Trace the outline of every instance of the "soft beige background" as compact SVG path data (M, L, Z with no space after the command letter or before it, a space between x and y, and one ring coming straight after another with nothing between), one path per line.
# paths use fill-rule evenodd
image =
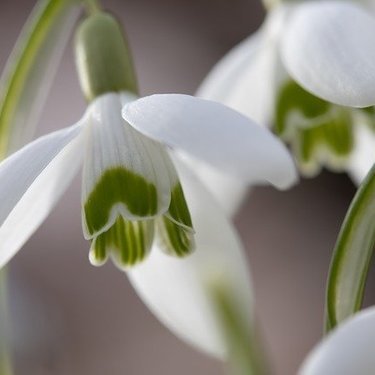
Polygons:
M17 374L27 375L58 374L80 375L197 374L213 375L224 373L221 365L182 343L159 324L138 299L125 277L110 264L97 270L87 261L88 245L82 237L80 215L80 181L78 177L47 221L12 262L10 283L17 366ZM235 220L246 246L256 289L258 319L274 374L289 375L294 373L305 355L321 336L325 280L331 252L341 221L354 190L347 176L324 173L318 179L305 181L290 191L282 193L269 188L255 188ZM261 5L254 0L110 0L102 2L123 20L132 46L142 93L167 92L193 93L214 62L232 46L257 28L263 17ZM81 117L85 105L78 86L70 46L65 55L42 119L38 134L69 125ZM15 39L34 1L28 0L19 1L2 0L0 4L0 66L3 67Z

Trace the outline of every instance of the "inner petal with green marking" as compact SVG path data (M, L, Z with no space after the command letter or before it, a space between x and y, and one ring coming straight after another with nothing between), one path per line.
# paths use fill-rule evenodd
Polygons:
M113 260L120 268L131 266L143 260L149 252L153 241L154 233L154 220L133 221L125 220L120 216L109 230L101 234L92 241L90 252L90 261L96 265L100 265L106 262L110 255Z
M190 213L187 206L181 184L179 183L172 189L171 198L171 203L168 210L165 215L157 219L157 232L164 251L169 254L181 257L190 254L194 249L195 244L194 239L194 233Z
M129 125L121 116L122 101L134 99L130 94L122 93L121 95L107 94L96 99L91 105L91 115L88 119L87 139L83 173L82 201L83 223L85 238L92 241L90 256L91 262L96 265L102 265L110 256L119 267L125 268L143 260L150 250L153 242L155 229L160 237L166 253L177 256L184 256L192 251L194 246L194 234L190 214L176 170L165 148L160 144L144 136Z
M293 81L289 81L281 87L277 97L275 116L275 130L291 147L302 172L307 175L313 175L319 172L323 166L337 170L344 169L347 161L354 146L354 117L351 109L329 103L307 92Z
M87 230L90 235L100 232L102 228L106 227L107 223L113 221L110 216L117 216L121 213L121 209L126 209L132 215L142 217L154 216L157 212L158 205L156 187L153 183L149 182L144 178L127 169L123 166L107 169L101 177L95 188L87 198L84 208Z

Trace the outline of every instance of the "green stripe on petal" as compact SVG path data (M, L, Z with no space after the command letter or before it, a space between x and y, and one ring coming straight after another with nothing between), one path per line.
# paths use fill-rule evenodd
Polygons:
M195 247L194 236L192 229L187 228L183 226L177 224L165 216L163 216L157 220L158 239L161 243L161 247L167 254L172 255L179 257L183 257L189 254L193 251Z
M189 210L184 194L181 184L177 182L177 184L171 191L171 202L168 211L165 216L169 217L172 221L174 221L179 225L181 225L186 227L191 230L193 226Z
M154 235L154 220L133 221L125 220L120 215L116 220L114 225L107 231L101 234L93 240L90 252L90 260L93 265L101 265L105 263L110 255L117 266L123 269L141 262L146 257L150 250Z
M324 115L328 112L330 106L328 102L318 98L303 89L293 81L289 81L283 86L282 86L278 94L276 106L275 121L275 130L278 134L283 135L288 131L288 125L291 112L299 111L304 118L311 119Z
M343 169L354 146L353 123L353 119L350 110L340 106L331 104L314 96L303 89L294 82L289 80L281 89L279 93L276 107L275 126L275 130L285 141L291 145L302 172L307 175L312 175L318 172L323 165L334 169Z
M115 167L104 172L96 185L88 197L84 206L85 221L88 232L91 235L98 232L109 223L112 210L115 209L119 210L118 205L124 205L131 214L138 217L149 217L157 214L158 203L156 186L152 183L148 182L145 178L130 171L123 167Z

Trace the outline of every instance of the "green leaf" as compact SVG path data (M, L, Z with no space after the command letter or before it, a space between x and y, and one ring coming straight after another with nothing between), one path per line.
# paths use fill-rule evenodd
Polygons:
M78 7L72 6L80 4L78 0L44 0L37 3L26 23L9 58L4 72L1 78L0 107L0 156L4 156L18 148L25 143L32 137L35 126L39 118L39 113L45 101L53 76L57 69L58 63L78 13Z
M365 286L370 262L372 257L375 240L375 165L369 173L356 194L350 206L342 226L334 251L328 278L326 300L326 330L328 331L359 310L362 304Z

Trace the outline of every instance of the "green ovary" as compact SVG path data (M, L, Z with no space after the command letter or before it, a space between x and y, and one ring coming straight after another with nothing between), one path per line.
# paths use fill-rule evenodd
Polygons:
M312 175L318 172L322 166L337 169L343 168L354 146L353 118L349 108L344 107L332 104L318 98L304 90L293 81L289 81L280 89L277 100L275 118L275 130L286 142L290 144L302 172L308 175Z
M118 204L123 204L131 214L140 217L147 217L155 215L158 209L157 192L156 186L152 183L146 181L145 178L130 171L123 167L116 167L105 171L98 182L95 187L89 195L84 205L84 210L87 229L89 234L91 235L101 230L107 224L110 217L111 209Z

